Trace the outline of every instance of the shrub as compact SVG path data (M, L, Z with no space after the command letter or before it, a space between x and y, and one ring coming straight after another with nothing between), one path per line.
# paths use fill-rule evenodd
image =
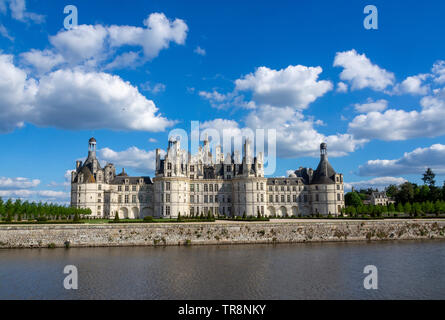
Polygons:
M152 222L153 221L153 217L151 216L146 216L142 219L146 222Z
M114 221L119 221L120 220L117 210L115 213Z

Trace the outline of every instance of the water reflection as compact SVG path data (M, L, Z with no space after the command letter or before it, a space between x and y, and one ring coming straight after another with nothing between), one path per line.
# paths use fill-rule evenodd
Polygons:
M445 241L394 241L366 243L331 243L309 244L169 247L85 248L57 249L16 249L0 250L0 299L7 299L377 299L443 299L445 295ZM365 290L363 286L363 267L369 264L377 265L379 272L379 290ZM62 285L64 277L63 268L70 263L78 267L79 274L79 290L65 290Z

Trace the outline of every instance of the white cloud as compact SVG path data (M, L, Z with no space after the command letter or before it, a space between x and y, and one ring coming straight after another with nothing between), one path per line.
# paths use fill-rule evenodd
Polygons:
M161 50L169 47L170 42L174 42L177 44L184 45L187 34L188 27L182 19L169 20L163 13L151 13L143 23L146 28L126 26L118 26L114 25L109 27L108 29L111 47L119 47L124 45L141 46L144 52L144 56L148 59L152 59L158 55Z
M12 178L8 177L0 177L0 197L2 197L4 201L9 198L15 199L19 198L24 200L37 201L42 199L46 201L50 200L63 201L69 200L69 192L50 190L35 190L35 188L40 185L40 179L32 179L21 177L16 177Z
M442 122L445 117L445 89L435 89L432 96L426 96L421 99L421 111L410 111L391 109L381 112L372 112L355 117L349 125L349 132L359 139L379 139L387 141L403 140L420 137L433 137L440 136L445 134L445 127Z
M69 200L70 196L69 192L49 190L32 190L20 189L18 190L0 190L0 197L6 199L10 198L15 199L19 198L24 200L33 201L37 201L41 200L48 201L56 201L56 202Z
M424 95L428 93L430 89L428 85L422 85L424 81L428 78L429 74L419 74L419 75L407 77L405 80L395 86L393 92L396 94L403 94Z
M164 92L166 88L165 84L161 83L152 84L148 81L140 85L140 88L144 91L151 92L149 93L156 94L162 92Z
M319 146L321 142L327 142L329 149L330 156L343 156L354 151L365 143L367 140L358 140L349 134L343 134L325 135L317 131L314 127L322 122L305 117L300 111L296 111L291 108L280 108L269 106L265 106L249 114L245 120L246 126L253 129L258 128L267 128L276 129L277 135L277 154L281 157L290 157L311 156L318 157L319 153Z
M367 113L375 111L380 112L378 111L382 111L386 109L388 104L388 101L383 99L376 101L374 101L370 98L369 97L367 103L361 104L355 104L354 107L357 112L362 113Z
M185 43L188 27L182 19L169 20L163 13L151 13L143 22L145 28L125 25L113 25L109 26L95 25L79 25L67 30L62 29L56 35L50 36L49 40L53 47L40 53L41 57L49 56L56 57L61 56L63 60L57 62L66 62L69 67L78 66L91 70L102 69L120 69L129 67L134 68L158 56L160 51L169 47L171 42L181 45ZM34 50L30 52L35 56L39 55L39 50ZM134 51L134 47L141 47L140 52ZM121 49L119 55L115 56L117 49ZM32 63L34 67L39 67L39 63Z
M199 46L197 46L194 51L194 53L199 54L197 55L205 56L206 54L206 50L202 48Z
M5 177L0 177L0 190L21 189L27 189L35 187L39 185L40 184L40 180L36 179L32 179L20 177L13 178Z
M79 25L69 30L61 30L55 35L50 37L50 42L59 53L68 61L75 64L79 63L83 61L92 59L100 61L100 60L104 59L105 52L105 40L107 36L107 29L100 25Z
M24 122L30 122L39 126L48 126L67 129L107 128L117 130L129 130L162 131L174 123L158 114L158 110L153 101L148 99L139 92L137 88L124 81L118 76L100 72L86 72L79 69L75 70L63 69L42 76L38 83L33 79L28 78L26 72L14 66L11 55L0 55L0 130L4 132L12 131L14 128L23 126Z
M0 132L12 131L14 128L23 126L27 116L33 112L33 103L37 88L36 81L28 78L26 72L16 67L13 63L13 57L10 55L4 55L0 54Z
M40 79L39 89L36 98L37 107L34 113L32 122L38 125L74 129L101 128L109 128L119 130L134 130L161 131L174 123L161 116L157 115L158 110L153 101L147 99L134 87L129 83L124 81L118 76L105 73L87 72L68 70L58 70Z
M334 61L334 66L343 67L343 71L340 74L340 79L351 82L351 90L367 88L368 87L376 91L382 91L387 87L393 85L395 77L393 73L387 71L374 64L367 58L365 54L358 54L353 48L352 50L343 52L337 52Z
M388 176L384 177L381 177L375 178L368 180L353 182L345 182L344 184L345 190L351 190L353 186L356 190L372 188L373 189L377 189L381 191L383 191L387 186L392 185L398 185L402 184L407 181L406 179L399 177L395 177Z
M49 71L55 67L63 63L64 59L61 54L56 54L50 50L42 50L44 51L39 50L31 49L33 50L20 54L26 64L33 66L40 73L44 73Z
M150 143L154 143L158 142L157 139L153 138L149 138L148 140Z
M369 160L366 164L359 166L359 175L364 176L398 175L409 174L422 174L429 166L437 174L445 174L445 145L439 144L434 144L429 147L423 148L418 148L410 152L406 152L400 159L383 160L379 159L373 160Z
M235 90L240 91L248 91L252 92L252 101L259 105L272 105L278 107L291 107L301 110L307 108L308 105L332 89L334 85L329 81L317 79L322 71L322 67L308 67L300 65L293 66L291 65L284 69L276 70L265 67L258 67L254 73L246 75L235 81Z
M441 60L443 61L439 61L434 64L432 70L434 77L434 81L440 84L441 84L445 83L445 61Z
M10 35L8 31L4 25L0 24L0 35L10 40L10 41L14 41L14 38Z
M100 158L121 167L129 168L134 169L139 172L146 174L152 173L155 169L156 163L156 155L155 150L146 151L138 148L134 146L122 151L115 151L109 148L105 148L98 150Z
M244 120L246 126L242 127L235 121L226 119L216 119L202 123L200 126L203 129L216 129L222 138L223 131L230 136L237 137L241 136L246 137L249 133L248 129L252 130L254 134L257 129L265 129L266 139L267 137L267 129L276 129L276 138L277 156L286 158L308 156L319 157L319 146L321 142L327 142L330 155L335 157L342 156L354 151L365 143L367 140L357 140L348 134L323 135L313 127L321 123L309 118L305 118L301 111L296 111L291 108L281 108L269 106L263 106L249 113Z
M343 82L339 82L337 85L337 90L335 91L342 93L346 93L348 90L348 86L347 84Z
M44 22L45 18L43 15L37 14L26 10L26 4L25 0L0 0L0 12L6 15L7 7L10 9L12 18L19 21L24 22L29 22L40 23Z

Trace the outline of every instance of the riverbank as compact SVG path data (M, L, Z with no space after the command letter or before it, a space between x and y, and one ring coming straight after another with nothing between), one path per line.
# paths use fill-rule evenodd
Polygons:
M182 245L227 244L284 243L382 240L445 239L445 220L422 220L413 219L373 221L365 220L297 220L279 220L266 222L247 222L221 221L209 223L201 222L194 223L120 224L106 224L96 225L92 224L48 225L7 225L0 226L0 248L82 247L131 246Z

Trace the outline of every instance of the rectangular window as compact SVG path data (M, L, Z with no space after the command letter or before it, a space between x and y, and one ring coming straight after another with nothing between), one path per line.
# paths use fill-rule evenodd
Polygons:
M190 184L190 191L194 192L194 184Z
M208 203L208 195L204 195L204 203Z
M125 195L125 203L129 203L129 195Z
M166 202L170 202L170 194L166 194Z
M170 182L166 182L166 186L165 187L167 191L170 191L171 186L170 188Z
M264 194L261 194L261 202L264 202Z
M290 202L290 195L287 195L287 202Z
M194 195L190 195L190 202L193 203L194 203Z
M118 191L122 191L122 186L118 186Z
M273 200L273 195L269 195L269 202L271 202L272 204Z
M275 202L279 202L279 197L277 194L275 197Z
M212 203L213 203L213 195L209 195L209 202Z
M194 172L194 166L192 166L194 165L190 166L190 172Z
M132 195L132 202L135 203L137 202L136 197L136 195Z
M118 203L122 203L122 195L119 195L118 198Z
M170 214L170 206L166 206L166 215L169 216Z
M171 163L168 163L167 165L167 169L170 170L171 170L172 166Z
M102 185L99 184L98 186L98 190L102 190Z
M340 201L340 194L338 192L337 196L337 200Z
M199 192L199 184L196 184L196 191Z
M293 195L293 202L297 202L296 197L296 195Z
M138 186L134 185L132 187L132 191L137 191L136 187Z
M213 192L213 184L209 184L209 191L212 192Z
M208 192L208 184L204 184L204 192Z

